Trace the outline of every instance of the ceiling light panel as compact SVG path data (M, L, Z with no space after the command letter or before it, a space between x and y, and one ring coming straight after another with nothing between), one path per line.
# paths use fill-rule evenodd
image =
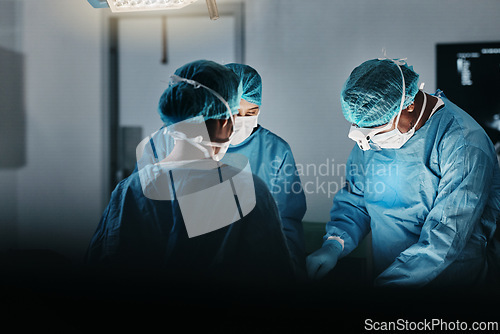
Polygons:
M191 4L199 0L107 0L107 1L112 12L123 12L147 10L154 10L177 9L182 8Z

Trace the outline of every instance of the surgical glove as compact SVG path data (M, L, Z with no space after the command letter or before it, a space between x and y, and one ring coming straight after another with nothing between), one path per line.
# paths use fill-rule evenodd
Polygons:
M320 280L329 272L334 268L343 249L341 244L336 240L326 240L321 248L317 250L306 258L306 267L309 278L315 280Z

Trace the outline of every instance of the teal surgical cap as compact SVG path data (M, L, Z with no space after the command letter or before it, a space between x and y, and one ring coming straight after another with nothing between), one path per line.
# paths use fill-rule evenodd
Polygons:
M412 67L407 65L404 61L399 60L381 59L374 59L364 62L353 70L345 83L341 93L341 102L342 110L346 120L361 127L370 127L379 126L388 123L400 110L403 91L403 81L401 73L403 73L405 84L405 96L403 109L411 105L418 91L418 81L419 75L413 71ZM401 72L398 68L398 63L401 70Z
M183 81L172 84L165 90L160 99L158 111L162 120L167 126L199 116L202 116L205 121L209 119L226 119L230 117L227 107L210 89L217 93L226 100L233 115L238 113L239 106L242 92L239 84L239 80L235 73L224 66L212 61L204 60L199 60L186 64L175 71L175 75L181 78L191 80L210 88L208 89L201 86L197 87Z
M247 65L234 63L225 65L229 68L234 71L240 80L243 92L242 99L248 102L261 106L262 102L262 82L261 77L257 71L253 68Z

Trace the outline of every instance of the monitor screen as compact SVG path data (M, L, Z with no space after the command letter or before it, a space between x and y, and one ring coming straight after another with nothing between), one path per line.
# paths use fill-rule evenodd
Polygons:
M449 99L468 113L483 127L500 153L500 42L489 43L437 44L437 88L442 90Z

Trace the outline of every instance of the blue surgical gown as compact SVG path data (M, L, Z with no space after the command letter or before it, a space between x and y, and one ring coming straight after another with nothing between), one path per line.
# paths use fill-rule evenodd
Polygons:
M344 240L343 257L350 253L371 230L375 280L375 286L413 286L471 285L481 282L487 272L486 249L493 236L496 226L495 219L500 209L500 172L493 145L483 130L469 115L443 96L444 107L435 112L402 148L363 151L356 145L351 152L346 169L346 186L335 196L331 213L331 221L327 223L325 239L331 236L338 236Z
M305 244L302 220L306 211L306 201L299 175L291 149L287 142L275 134L259 125L247 139L238 145L231 145L226 154L236 153L246 156L249 160L252 172L265 182L277 205L285 236L296 270L300 274L305 274ZM172 138L164 133L164 127L150 137L150 146L155 155L144 155L141 160L140 165L147 165L163 159L171 152L174 142Z
M306 211L306 201L301 182L291 149L287 142L275 134L259 125L247 139L238 145L231 145L227 152L242 154L248 158L251 166L252 172L260 177L268 187L277 204L287 242L291 252L295 265L299 271L304 271L305 265L305 244L302 220Z
M244 281L249 283L288 280L293 280L293 265L281 226L279 215L274 201L265 184L257 177L252 175L255 189L256 205L249 214L229 225L199 236L189 238L178 201L174 194L173 200L153 200L145 196L141 184L140 173L136 172L119 183L113 192L109 203L103 214L86 254L86 261L90 267L124 270L161 272L176 277L196 279L213 278L228 280L235 282ZM203 183L209 173L218 172L192 169L185 171L186 179L177 180L181 186L189 189L190 185ZM233 167L225 165L222 169L223 175L230 172ZM153 165L142 166L146 170Z

